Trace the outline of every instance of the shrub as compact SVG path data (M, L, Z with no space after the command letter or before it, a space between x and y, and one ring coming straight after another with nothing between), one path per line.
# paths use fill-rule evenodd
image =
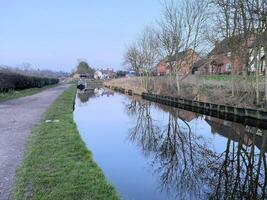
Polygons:
M28 76L27 76L20 74L9 72L3 71L1 72L0 70L0 91L17 90L21 90L25 89L38 87L39 88L49 85L55 84L59 82L59 80L55 78L40 77Z

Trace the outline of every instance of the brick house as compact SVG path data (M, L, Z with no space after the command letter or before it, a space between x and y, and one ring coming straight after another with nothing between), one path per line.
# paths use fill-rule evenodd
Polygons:
M170 74L174 72L176 64L176 62L180 62L178 63L179 69L179 74L184 75L191 73L191 66L199 59L199 55L194 51L190 49L185 51L180 52L174 56L168 57L167 57L161 61L160 62L156 67L157 75L160 76Z
M157 73L158 76L162 76L168 74L170 74L172 70L170 66L168 66L168 63L164 60L163 60L157 65L156 69Z
M245 53L246 52L238 52L238 48L243 45L244 42L241 37L234 37L229 39L225 39L215 45L214 49L208 54L209 62L209 74L230 74L232 71L236 73L241 72L244 68L245 67L242 61L242 57L244 57ZM239 53L239 55L237 55L233 56L233 52Z
M237 36L230 39L225 39L219 43L217 43L211 52L206 57L201 59L193 65L192 69L192 73L196 72L200 74L229 74L233 71L235 73L241 73L245 68L245 61L246 57L250 57L249 58L250 63L254 58L254 50L258 43L255 37L249 38L247 42L249 50L248 51L242 50L246 48L241 48L245 43L241 36ZM260 67L260 73L263 74L265 73L265 64L266 66L265 55L262 47L261 46L257 59L259 59ZM249 70L253 73L255 72L255 68L253 64L252 64ZM233 52L235 52L235 56L233 56Z
M192 74L196 74L194 73L201 74L209 74L209 61L207 57L203 57L205 58L201 58L192 65Z
M242 71L244 68L244 64L238 59L231 59L230 56L222 54L218 54L210 57L210 61L208 71L209 74L229 74L233 71L235 72L233 73L238 73Z
M239 59L232 60L228 57L224 55L217 55L215 56L202 58L192 66L192 74L196 73L204 75L213 74L230 74L233 69L235 73L239 73L240 72L244 69L244 66Z

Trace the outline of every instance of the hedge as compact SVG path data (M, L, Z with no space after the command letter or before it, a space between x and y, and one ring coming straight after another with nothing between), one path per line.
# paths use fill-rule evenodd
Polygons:
M49 85L55 84L59 82L59 80L55 78L37 77L32 76L28 76L11 72L1 72L0 70L0 91L19 90L38 87L39 88Z

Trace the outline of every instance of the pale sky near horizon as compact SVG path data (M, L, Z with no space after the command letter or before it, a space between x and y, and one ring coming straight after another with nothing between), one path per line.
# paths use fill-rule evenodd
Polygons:
M20 66L24 63L30 63L34 68L71 71L77 64L77 59L81 58L87 60L92 67L99 68L107 68L122 69L123 58L123 54L127 45L136 39L145 26L151 24L160 14L160 9L161 5L159 0L55 0L0 0L0 65L6 65L15 67Z

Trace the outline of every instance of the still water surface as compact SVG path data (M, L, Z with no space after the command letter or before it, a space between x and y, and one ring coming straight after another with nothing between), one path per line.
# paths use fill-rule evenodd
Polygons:
M91 152L97 164L103 171L109 182L114 185L122 199L135 200L200 199L264 199L267 191L267 166L266 155L267 145L265 141L265 130L243 125L228 121L154 103L143 100L139 97L131 97L103 89L97 89L77 94L74 118L82 138Z

